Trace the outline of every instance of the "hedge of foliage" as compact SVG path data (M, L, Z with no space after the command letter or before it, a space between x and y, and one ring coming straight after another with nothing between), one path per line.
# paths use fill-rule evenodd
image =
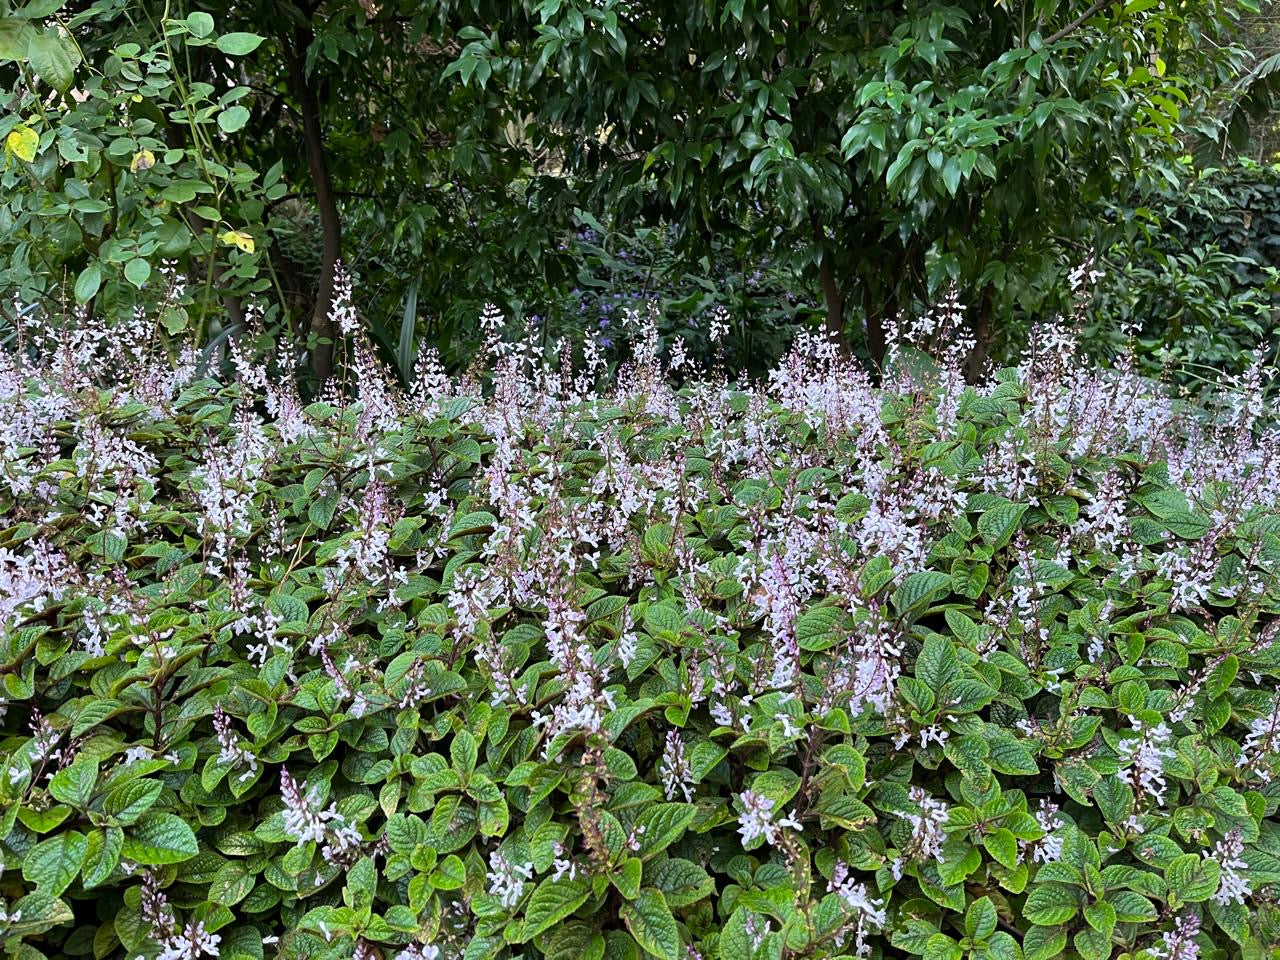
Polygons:
M1156 197L1129 206L1143 208L1141 217L1119 204L1108 218L1124 226L1128 237L1104 251L1089 313L1090 321L1083 338L1095 355L1108 355L1136 328L1142 366L1154 373L1169 372L1178 384L1196 390L1223 369L1236 373L1248 367L1259 348L1269 364L1280 358L1280 345L1269 335L1280 312L1280 167L1240 162L1203 172L1187 183L1162 189Z
M358 377L307 406L260 361L235 352L235 378L199 379L190 361L150 363L146 324L131 332L69 331L0 359L0 663L4 700L0 753L0 938L11 957L307 958L665 960L879 956L945 958L1267 957L1280 941L1280 652L1277 648L1280 434L1262 425L1253 381L1209 418L1178 408L1130 372L1086 369L1061 328L1042 329L1026 362L971 388L957 374L963 343L937 364L903 363L879 386L817 342L801 342L764 385L735 388L712 369L671 390L682 356L641 324L633 360L600 388L593 344L577 369L493 335L491 373L451 381L424 355L413 392L394 392L357 337L347 342ZM918 328L955 321L954 306Z

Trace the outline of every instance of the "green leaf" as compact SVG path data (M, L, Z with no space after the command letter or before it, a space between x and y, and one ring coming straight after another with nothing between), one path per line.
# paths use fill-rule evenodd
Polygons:
M543 960L603 960L606 948L605 938L595 925L589 923L571 921L561 925L544 938L541 944ZM631 939L620 930L614 930L614 934Z
M1064 923L1076 916L1080 907L1079 894L1072 888L1063 884L1050 882L1037 884L1030 893L1024 906L1024 915L1033 925L1052 926Z
M101 284L101 267L96 261L83 269L77 277L74 289L74 295L77 303L82 304L88 303L97 293Z
M705 869L689 860L678 858L671 858L658 862L649 868L653 886L662 892L669 906L676 908L690 905L713 894L715 890L715 882Z
M29 849L22 862L22 875L24 879L37 885L42 892L57 898L67 888L79 872L84 862L88 843L84 835L74 830L50 838Z
M645 609L644 620L645 629L655 636L664 639L673 638L679 635L685 626L685 618L673 602L662 602L650 605Z
M1209 700L1213 700L1223 695L1235 680L1239 669L1239 660L1235 655L1229 654L1220 661L1210 673L1205 682L1205 693Z
M1112 891L1107 892L1108 901L1115 909L1117 922L1134 923L1148 922L1154 920L1158 915L1155 907L1147 898L1136 892L1124 890Z
M1108 822L1114 824L1122 824L1127 820L1134 807L1134 797L1132 788L1114 775L1109 775L1102 778L1094 788L1094 796L1100 811Z
M1030 776L1039 772L1039 767L1034 753L1023 743L1010 737L996 737L989 741L988 763L993 770L1008 775L1017 775Z
M965 646L976 646L981 640L981 634L977 625L974 621L958 610L948 607L944 612L944 618L953 635ZM954 589L955 572L952 573Z
M14 806L9 809L15 810L17 819L33 832L37 834L50 833L68 818L72 812L71 808L64 804L58 804L43 810L38 810L25 806Z
M965 916L965 932L969 938L977 940L985 940L995 931L998 920L996 908L989 897L985 896L970 903Z
M250 118L250 111L242 105L236 104L224 110L218 114L218 126L225 133L235 133L242 129Z
M536 888L525 910L523 940L531 939L572 914L585 902L589 894L589 887L582 879L564 879L544 881Z
M151 273L151 267L148 261L139 257L131 259L125 266L124 270L125 278L137 288L142 288L149 278Z
M478 825L482 834L492 837L501 836L506 833L510 819L509 809L505 798L492 802L481 802L478 806Z
M958 159L954 157L947 159L942 171L942 175L945 188L950 195L954 196L958 189L962 173Z
M25 895L8 909L10 919L6 926L6 935L10 937L20 934L31 934L43 932L53 927L73 923L75 915L66 903L43 890L38 889ZM13 920L12 917L21 915L21 920ZM23 951L19 950L15 955L24 956Z
M97 781L99 767L97 761L81 759L57 772L50 782L49 791L57 800L78 808L87 806Z
M646 860L667 847L678 839L697 816L697 808L691 804L683 803L656 804L643 812L636 822L638 828L644 828L639 835L640 848L639 855Z
M185 23L191 34L199 38L207 37L213 32L215 25L213 17L205 12L195 12L186 17Z
M492 513L485 511L477 511L468 513L454 521L449 532L449 540L455 540L462 537L477 535L485 535L492 533L497 524L497 519Z
M309 502L307 509L308 520L318 529L325 530L331 523L337 507L337 497L331 493L327 495L314 498Z
M230 907L244 900L253 891L258 878L256 874L250 871L246 863L237 859L226 863L214 875L207 890L210 902Z
M462 774L467 775L474 771L478 756L478 750L475 738L468 730L462 729L455 734L450 746L450 753L453 769Z
M645 533L641 542L645 557L660 564L669 555L674 534L673 526L664 523L651 526Z
M1018 841L1010 829L1001 827L983 837L983 846L998 863L1010 869L1016 867L1018 860Z
M982 866L982 857L979 849L954 838L943 849L945 858L938 866L938 875L947 886L952 887L957 886ZM961 848L964 853L958 853Z
M647 887L642 889L635 900L623 903L620 909L620 915L628 929L642 948L660 960L681 960L682 946L676 922L662 893L656 889Z
M46 18L60 10L68 0L29 0L21 9L21 15L33 20Z
M846 780L850 789L854 791L860 790L865 783L866 761L863 754L847 744L834 744L823 753L822 762L826 765L839 771Z
M927 684L935 694L941 693L943 687L958 674L959 668L955 647L951 640L940 634L934 633L927 638L916 664L915 673L917 678Z
M1084 915L1087 923L1094 929L1102 933L1109 941L1117 923L1116 909L1110 904L1104 900L1084 906Z
M182 862L196 856L198 849L196 838L190 826L177 816L165 813L148 813L129 830L124 839L124 856L143 865L159 865Z
M984 541L995 549L1006 545L1016 530L1022 517L1028 508L1028 504L1014 503L1005 501L985 511L978 519L977 528Z
M108 792L103 801L103 811L106 817L123 827L134 823L153 806L163 790L163 786L159 781L146 779L136 779L122 784Z
M189 181L179 181L168 184L161 192L161 197L170 202L177 204L187 203L195 199L199 192L196 183Z
M82 884L86 888L102 885L109 880L120 860L123 848L123 833L118 827L94 828L88 833L83 869Z
M0 63L26 60L29 41L34 32L29 22L25 19L10 17L0 17Z
M74 42L68 37L62 37L51 31L30 35L26 54L33 71L47 83L60 92L64 92L74 83L75 69L79 62L79 51Z
M999 931L989 938L986 954L989 960L1024 960L1023 952L1016 939L1006 931Z
M947 591L951 585L951 575L935 571L917 571L907 576L902 585L892 594L892 604L901 616L925 607L931 600Z
M943 933L934 933L926 942L922 960L962 960L965 952L955 940Z
M118 700L107 698L94 699L80 709L71 730L71 737L78 737L94 727L115 715L123 709L123 704Z
M1051 960L1062 954L1067 942L1066 932L1060 927L1034 926L1023 935L1022 947L1025 960Z
M231 32L218 37L215 44L221 52L233 56L242 56L253 52L263 41L263 37L251 33L241 32Z
M466 869L462 859L455 854L450 854L441 861L431 875L431 885L437 889L453 890L462 888L466 882Z
M1165 872L1171 902L1176 898L1179 903L1194 903L1206 900L1217 891L1220 879L1220 867L1216 861L1193 854L1186 854L1178 857L1170 863Z
M1170 511L1161 518L1164 526L1178 537L1189 540L1198 540L1204 537L1211 527L1211 522L1208 517L1188 511Z
M396 360L397 366L404 383L412 382L415 359L414 341L418 317L418 296L422 277L415 277L408 288L402 313Z
M1217 926L1232 940L1238 944L1243 945L1247 942L1249 935L1249 922L1250 910L1246 905L1232 901L1225 904L1219 904L1216 900L1210 902L1208 908Z
M841 635L840 626L845 615L843 610L834 606L820 606L809 610L797 619L795 629L797 641L802 650L817 651L827 649L839 641Z
M634 900L639 892L643 871L643 865L640 859L632 857L626 860L610 874L610 881L623 897L628 900Z
M960 560L956 560L951 564L952 590L957 593L971 599L978 599L982 594L988 583L990 574L989 564L983 563L966 563Z
M1108 960L1112 953L1110 937L1093 928L1086 928L1077 932L1073 938L1073 944L1083 960Z

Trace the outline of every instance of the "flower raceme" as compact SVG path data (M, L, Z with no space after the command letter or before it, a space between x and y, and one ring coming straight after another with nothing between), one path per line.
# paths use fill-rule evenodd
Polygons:
M245 341L232 344L226 381L152 355L143 327L25 331L22 350L0 354L0 819L0 936L21 955L446 960L521 957L779 958L1021 956L1260 956L1276 940L1280 841L1274 786L1279 768L1280 434L1266 421L1261 368L1202 408L1174 401L1122 359L1110 370L1079 362L1069 324L1045 324L1022 363L967 383L957 301L900 328L878 381L820 339L804 337L762 383L735 383L659 337L650 312L629 314L633 355L605 379L600 343L546 345L490 309L483 318L490 366L451 378L426 349L403 392L380 370L342 277L335 320L350 377L325 385L314 403Z

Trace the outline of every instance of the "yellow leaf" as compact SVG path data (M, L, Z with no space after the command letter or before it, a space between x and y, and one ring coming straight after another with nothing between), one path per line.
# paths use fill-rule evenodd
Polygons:
M255 249L255 243L252 236L242 231L229 230L220 235L221 241L229 245L233 245L244 252L252 254Z
M6 146L7 150L23 160L29 162L34 162L39 145L39 136L34 130L25 126L18 126L9 133L6 139Z
M130 170L134 173L147 170L154 166L155 162L154 154L149 150L144 149L134 154L130 166Z

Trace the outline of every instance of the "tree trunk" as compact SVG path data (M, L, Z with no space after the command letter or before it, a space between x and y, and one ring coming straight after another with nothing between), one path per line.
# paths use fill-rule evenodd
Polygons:
M975 344L967 360L966 376L970 383L977 383L981 377L994 343L993 295L989 286L981 297L973 324Z
M823 325L823 331L826 338L844 349L844 302L840 292L835 273L833 258L829 250L823 249L820 265L820 274L826 310L826 314Z
M819 266L821 283L826 311L822 330L827 340L837 345L842 353L847 352L847 344L844 327L845 320L844 299L840 291L834 260L830 247L824 235L820 215L815 211L810 213L813 242L821 247L821 257Z
M869 285L864 285L864 294L863 298L868 354L873 365L877 370L882 367L886 351L886 338L884 320L887 311L895 311L896 297L891 292L885 302L877 306L873 304L873 295Z
M302 114L305 153L322 230L321 268L310 325L310 334L315 340L311 361L311 369L318 386L332 374L335 331L330 316L336 266L341 256L342 228L324 148L324 138L315 80L306 74L306 53L314 38L310 30L301 29L295 32L294 48L289 59L290 82Z

